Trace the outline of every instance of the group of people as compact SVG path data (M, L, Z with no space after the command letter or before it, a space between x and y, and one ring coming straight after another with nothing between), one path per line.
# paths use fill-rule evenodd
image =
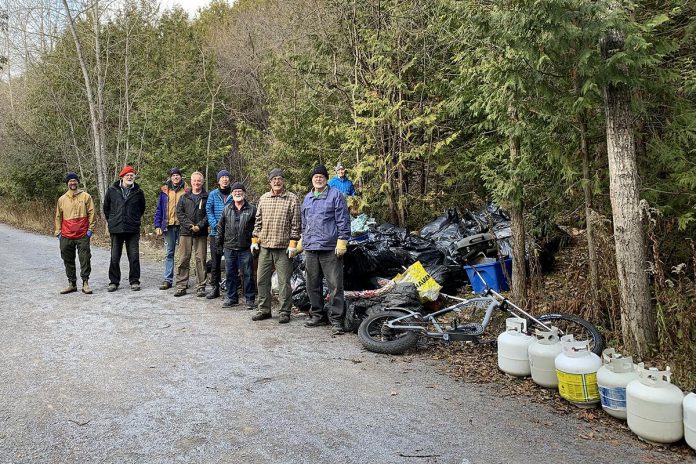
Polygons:
M224 255L226 268L223 307L239 306L239 278L242 274L244 304L248 310L256 309L251 320L259 321L271 318L271 279L274 269L278 279L279 298L278 323L290 322L292 303L291 277L294 257L301 252L305 253L306 283L311 306L307 327L331 325L334 335L342 334L344 313L343 260L350 235L350 217L345 197L357 194L341 163L336 166L337 175L330 180L326 167L319 163L311 172L312 187L301 203L298 196L285 188L285 174L276 167L268 173L269 190L260 197L257 206L247 201L245 184L238 182L232 183L230 173L224 169L217 173L217 188L208 193L204 188L204 175L199 172L191 173L189 186L184 180L180 168L171 168L167 182L159 190L154 221L155 233L165 239L165 261L161 291L175 287L174 297L186 296L189 281L190 263L193 256L196 273L195 296L213 299L221 296L221 262ZM111 255L108 292L117 291L121 281L120 262L124 244L129 264L129 283L132 291L140 290L139 243L141 220L145 210L145 195L135 180L135 169L127 165L119 174L119 180L109 187L104 199L103 209L111 240ZM79 256L83 293L90 294L90 242L95 222L94 204L90 195L79 188L79 176L71 171L65 178L68 190L57 202L55 228L69 284L61 293L65 294L78 291L75 256ZM207 244L210 248L211 268L207 275ZM258 257L256 283L253 277L254 256ZM329 294L325 301L323 287L325 278ZM178 247L179 263L175 273L175 255Z

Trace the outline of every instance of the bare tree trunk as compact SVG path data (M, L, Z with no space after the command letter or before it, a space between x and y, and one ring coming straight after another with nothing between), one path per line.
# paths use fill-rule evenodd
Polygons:
M89 74L83 52L82 46L77 33L71 13L66 0L61 0L68 20L68 26L75 43L77 56L83 76L85 87L85 92L89 108L90 121L92 130L94 155L97 178L97 186L100 204L102 203L107 189L106 167L102 130L102 125L99 115L99 109L93 93L92 80ZM94 38L98 42L98 36Z
M651 306L646 261L645 236L641 219L638 173L632 124L631 97L629 89L624 85L610 85L603 89L606 124L607 145L610 182L610 197L612 208L617 268L621 306L622 331L624 340L629 351L641 357L646 356L656 340L655 325L655 315ZM603 57L607 59L624 48L624 39L618 32L612 31L602 40L601 45Z
M590 291L592 310L597 310L599 303L599 291L598 260L595 241L594 239L593 196L591 186L590 165L587 140L587 125L586 114L583 112L578 118L580 137L580 152L582 160L583 174L583 187L585 208L586 226L586 231L588 251L588 263L590 282Z
M527 298L527 281L525 259L526 238L525 234L524 213L524 201L522 197L522 187L515 171L520 158L520 144L519 137L515 135L511 135L509 140L510 146L510 158L513 169L513 177L512 181L516 186L517 192L516 197L512 201L510 212L511 221L513 270L512 273L512 291L514 299L520 303L518 304L524 305ZM513 120L516 120L515 110L512 110Z

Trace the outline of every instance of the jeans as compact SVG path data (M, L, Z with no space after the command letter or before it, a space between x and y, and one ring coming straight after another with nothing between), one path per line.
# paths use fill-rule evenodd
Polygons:
M225 248L224 253L226 265L226 284L227 298L234 303L239 301L238 296L238 284L239 270L241 269L243 273L243 277L245 300L247 304L253 305L255 301L256 292L253 280L252 259L253 259L249 249L234 250Z
M61 256L64 262L67 277L69 282L75 283L77 279L76 276L76 266L75 264L76 250L79 257L80 267L80 274L83 281L88 281L91 271L91 263L90 238L86 236L80 239L70 239L63 237L60 238L60 246Z
M129 284L140 284L139 240L140 233L111 234L111 258L109 270L109 281L114 284L119 285L121 278L120 263L124 242L126 247L126 251L129 263Z
M179 241L180 229L180 225L168 225L166 230L164 231L165 253L165 265L163 277L166 282L173 284L174 276L175 254L176 247Z
M343 326L344 312L343 258L338 258L334 250L322 251L311 251L305 250L306 286L311 305L310 312L312 316L328 317L332 325ZM322 283L324 277L327 283L329 294L328 302L324 305L323 287Z
M290 315L292 304L292 291L290 283L290 278L293 270L292 261L287 255L285 248L266 248L261 245L260 249L257 273L257 281L259 296L258 311L270 314L272 298L271 291L271 280L274 267L278 276L280 309L278 314L285 314Z

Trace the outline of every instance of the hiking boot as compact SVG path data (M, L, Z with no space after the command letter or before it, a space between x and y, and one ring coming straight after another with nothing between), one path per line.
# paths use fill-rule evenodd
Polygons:
M187 291L186 288L180 288L174 293L174 297L180 297L186 295Z
M206 292L204 288L200 288L196 290L196 297L204 297L206 296Z
M84 279L82 287L82 292L85 294L92 294L93 292L89 286L88 281Z
M312 315L308 321L303 324L307 327L314 327L327 325L329 324L328 320L325 316L317 315Z
M283 324L289 323L290 321L290 315L286 313L281 313L278 320L278 323Z
M133 291L140 291L141 289L141 287L139 283L135 283L130 285L130 289Z
M166 290L171 288L172 287L172 283L167 281L163 281L159 288L161 290Z
M245 306L247 310L251 310L255 309L255 303L251 302L247 302Z
M69 285L65 288L60 291L60 294L68 294L77 291L76 282L69 282Z
M251 317L252 321L259 321L271 318L272 316L270 312L266 312L256 311L258 312Z
M338 325L332 325L332 335L336 336L339 335L343 335L345 332L344 328L342 326Z
M210 292L207 293L206 298L207 299L214 299L219 297L220 296L220 292L219 287L213 287Z
M118 288L118 284L110 283L108 286L107 291L109 292L113 292L117 290Z
M227 299L225 299L222 305L222 307L228 308L231 307L238 305L238 302Z

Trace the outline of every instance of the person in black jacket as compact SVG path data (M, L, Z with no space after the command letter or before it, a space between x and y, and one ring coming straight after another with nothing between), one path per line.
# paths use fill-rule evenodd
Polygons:
M145 210L145 196L139 185L134 182L135 176L135 171L133 167L127 165L119 174L120 180L109 187L105 195L103 207L103 212L106 218L111 241L111 260L109 270L109 281L108 292L117 291L121 278L120 263L124 242L126 247L126 251L129 262L129 281L131 290L136 291L140 290L140 276L139 243L141 220Z
M226 282L227 296L224 301L223 307L230 307L238 304L237 286L240 268L244 275L244 291L247 309L254 309L256 292L252 274L252 257L250 249L252 235L256 213L256 207L245 200L246 189L241 182L235 182L231 187L233 202L225 206L217 226L216 237L218 249L223 249L226 265Z
M177 218L180 224L179 253L179 265L177 269L175 298L186 294L189 280L190 262L193 251L197 279L196 297L204 297L207 277L206 268L207 244L208 229L209 227L206 210L208 194L203 187L204 175L197 171L191 174L191 190L183 195L177 204L176 209Z

